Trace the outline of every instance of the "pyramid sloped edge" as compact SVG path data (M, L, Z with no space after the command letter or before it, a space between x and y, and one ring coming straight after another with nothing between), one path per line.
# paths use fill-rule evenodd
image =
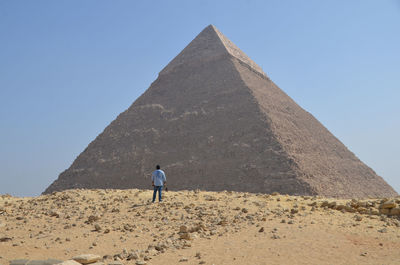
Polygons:
M180 66L187 65L204 63L211 60L217 60L225 56L230 56L235 58L261 76L268 78L262 69L221 32L213 25L209 25L200 32L189 44L160 71L159 75L164 75L173 71Z
M374 171L361 161L338 139L316 119L309 113L302 108L270 80L261 79L257 76L250 73L248 69L239 64L235 64L242 79L252 92L259 105L260 109L270 121L274 134L279 136L278 138L283 148L299 169L299 177L308 183L320 195L331 197L353 198L378 197L390 197L399 195L382 177L377 175Z

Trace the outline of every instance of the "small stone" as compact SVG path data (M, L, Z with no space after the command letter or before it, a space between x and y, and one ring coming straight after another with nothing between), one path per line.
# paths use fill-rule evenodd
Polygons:
M180 239L191 240L191 237L189 233L180 233Z
M181 227L180 225L180 228L179 232L182 233L187 233L188 231L188 227L186 225L182 225Z
M90 254L83 254L73 257L72 259L82 264L88 264L96 262L100 260L102 258L98 255Z
M134 258L136 261L139 257L136 253L132 252L128 254L127 260L133 260Z
M94 228L96 232L97 231L101 231L101 228L99 224L95 224Z
M148 264L144 261L136 261L136 263L134 264L139 265L144 265Z
M181 262L187 262L188 260L188 258L184 257L183 257L178 261Z
M280 237L278 235L274 234L273 234L271 238L274 239L280 239Z
M362 254L361 252L361 256L367 256L367 252L363 252Z
M60 217L60 213L59 213L55 211L50 211L49 214L50 217L54 217L59 218Z
M2 237L0 238L0 242L7 242L12 240L12 238L5 236L7 237Z
M387 233L387 229L385 228L378 230L378 232L383 233Z
M362 221L363 218L361 216L357 215L354 216L356 217L354 217L356 221Z
M110 232L110 228L109 230L108 228L104 230L104 234L106 234Z
M264 227L261 227L258 232L261 232L259 233L264 232Z
M92 215L90 216L89 216L87 221L85 222L88 223L92 223L99 220L101 218L98 216Z

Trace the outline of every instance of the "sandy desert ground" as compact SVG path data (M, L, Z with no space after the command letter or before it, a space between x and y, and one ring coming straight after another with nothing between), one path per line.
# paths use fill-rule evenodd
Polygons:
M164 192L164 202L151 204L152 190L72 190L34 197L19 198L6 195L0 196L0 264L5 265L15 259L51 259L68 260L79 254L95 254L101 257L100 262L108 264L118 261L124 264L305 264L400 264L400 197L383 199L347 200L329 199L318 197L256 194L233 192L214 192L194 191Z

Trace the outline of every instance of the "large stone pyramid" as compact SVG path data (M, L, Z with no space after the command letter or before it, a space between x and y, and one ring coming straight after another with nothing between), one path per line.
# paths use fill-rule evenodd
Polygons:
M246 191L268 193L276 191L293 195L318 195L343 197L394 196L398 194L370 168L363 163L309 113L304 110L270 80L260 67L247 56L217 29L211 25L203 30L189 45L160 72L158 77L151 85L127 110L122 113L78 156L69 169L61 173L58 179L47 188L45 193L74 188L151 188L150 175L156 164L160 164L167 174L169 188L175 190L186 189Z

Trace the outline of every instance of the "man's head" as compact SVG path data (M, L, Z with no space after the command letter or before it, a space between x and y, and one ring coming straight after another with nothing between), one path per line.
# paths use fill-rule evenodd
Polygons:
M159 170L160 169L160 165L156 165L156 169Z

